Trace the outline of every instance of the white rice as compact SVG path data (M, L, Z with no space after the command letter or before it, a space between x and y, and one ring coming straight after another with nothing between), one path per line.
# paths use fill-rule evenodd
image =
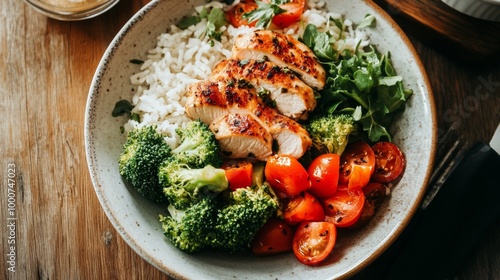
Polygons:
M130 77L132 85L137 87L131 103L135 106L133 112L139 114L140 122L129 120L124 127L127 132L133 129L149 125L156 125L159 132L166 135L165 139L170 146L174 148L178 143L178 137L175 130L184 125L191 119L185 114L186 99L185 94L189 85L198 81L207 79L211 71L217 63L224 59L230 58L234 38L239 34L254 30L254 28L246 27L235 28L231 26L224 27L221 42L213 41L214 45L210 46L210 40L204 36L207 24L204 18L200 23L183 30L172 24L169 33L161 34L158 38L157 46L148 52L147 58L142 65L139 72ZM308 8L303 14L300 21L282 32L297 37L302 36L304 27L309 23L316 25L321 32L327 30L337 38L341 31L333 24L329 24L329 18L340 19L342 15L325 11L325 2L314 0L308 0ZM334 47L341 52L346 49L354 50L360 39L362 48L370 42L364 33L353 29L352 21L344 20L344 37L334 43ZM230 7L214 1L204 7L217 7L225 9ZM194 9L200 11L204 6Z

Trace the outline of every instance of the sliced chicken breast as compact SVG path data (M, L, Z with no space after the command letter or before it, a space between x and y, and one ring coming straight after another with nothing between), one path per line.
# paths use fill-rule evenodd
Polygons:
M272 124L270 127L270 132L274 140L277 142L278 146L277 154L287 154L292 156L296 158L300 158L308 150L312 143L308 133L301 125L291 119L279 114L277 114L272 117Z
M246 59L261 60L267 60L282 67L287 67L298 74L305 83L316 89L322 89L325 83L326 75L325 71L311 50L304 44L291 36L269 30L257 30L255 31L238 35L232 49L232 57L242 60Z
M232 59L222 61L213 69L210 79L215 80L222 80L226 79L243 80L247 81L255 87L259 96L263 99L266 104L272 103L281 114L294 119L307 119L309 112L313 110L316 106L316 100L313 89L299 79L295 73L287 68L280 67L273 63L267 61L247 59L244 60Z
M216 138L219 142L224 155L230 158L254 158L258 160L265 161L272 155L272 147L273 139L269 131L258 122L252 115L248 114L230 113L216 120L210 124L210 128L214 133Z
M193 119L199 119L203 122L209 124L216 120L221 118L229 113L227 96L219 91L219 82L200 81L191 85L190 86L187 93L187 99L185 111L188 116Z
M297 122L280 114L275 110L265 105L257 95L255 88L247 84L232 80L234 81L202 81L191 86L188 95L189 99L187 103L186 110L187 115L194 119L198 118L202 121L209 124L222 117L228 114L233 114L250 115L263 127L267 129L273 139L277 141L278 147L277 153L288 154L294 157L298 158L302 156L310 146L312 142L306 130Z

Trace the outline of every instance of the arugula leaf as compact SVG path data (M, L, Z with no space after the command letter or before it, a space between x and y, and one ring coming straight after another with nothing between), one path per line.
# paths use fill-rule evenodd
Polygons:
M367 27L374 27L376 22L376 18L372 15L371 14L367 14L363 20L358 24L357 28L359 29Z
M316 26L312 24L308 24L304 29L303 35L301 39L303 43L309 47L312 50L314 46L314 43L319 32Z
M308 24L305 29L303 35L302 41L313 51L320 61L330 61L335 60L337 56L337 52L333 49L330 43L330 36L326 33L319 32L316 26L312 24Z
M283 13L287 11L278 6L290 2L287 0L271 0L270 3L265 3L261 1L255 1L258 7L254 10L243 14L241 17L249 22L253 22L256 21L256 28L267 28L269 27L274 16Z
M343 20L341 19L335 19L332 17L330 17L329 21L334 23L336 27L340 30L338 38L335 39L340 40L343 36L344 28L343 24Z
M402 81L402 77L400 76L389 76L387 77L381 77L379 80L379 86L393 86L397 84L397 82L401 82Z
M335 60L336 58L336 52L332 47L330 43L329 36L325 33L320 33L315 38L313 51L317 54L318 58L326 60L326 61L331 60Z
M407 101L409 96L411 96L412 92L404 89L402 82L398 81L392 86L381 85L377 88L377 92L379 99L383 102L390 112L394 112L403 108L404 108L405 104Z
M332 91L328 89L325 89L321 94L320 98L322 104L328 104L328 106L326 109L326 113L331 114L332 114L336 111L340 104L344 103L347 99L343 94L337 91Z
M360 69L354 72L353 74L354 82L359 91L363 92L367 92L368 91L373 87L374 83L373 79L370 73L367 68L360 68Z
M388 141L392 141L392 138L386 127L386 122L385 124L383 120L387 117L389 117L392 123L392 116L388 115L388 111L386 107L382 104L376 102L375 106L370 106L370 109L363 115L359 121L362 125L364 131L367 131L369 141L375 142L379 141L383 137L387 138Z
M388 52L388 53L385 57L384 55L383 61L384 65L383 68L385 75L390 76L395 76L397 75L395 70L392 64L392 62L390 58L390 52Z

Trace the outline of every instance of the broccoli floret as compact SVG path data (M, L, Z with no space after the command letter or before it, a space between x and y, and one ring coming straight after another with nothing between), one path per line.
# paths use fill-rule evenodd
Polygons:
M179 210L171 205L168 206L170 216L164 216L160 215L160 220L165 235L176 247L185 252L192 253L199 251L209 245L211 241L211 233L216 221L218 205L213 199L201 199L198 203L194 204L189 208L185 210Z
M225 251L233 252L247 248L257 232L269 218L276 216L279 206L279 201L269 185L265 182L261 187L253 186L246 188L242 188L229 192L223 192L228 196L205 197L200 199L183 209L178 209L171 203L168 208L170 216L160 216L160 220L166 237L178 248L186 252L192 253L207 248L212 248Z
M164 194L167 198L168 202L178 209L185 209L196 203L201 199L208 197L213 197L228 188L228 181L224 170L220 168L216 168L210 165L207 165L201 168L192 168L174 156L165 160L160 166L158 174L160 183L164 188L163 190Z
M322 116L312 119L306 127L312 141L313 147L317 149L321 153L334 153L340 155L342 154L349 140L349 135L353 135L357 133L358 130L357 125L354 119L351 115L343 114L337 115L328 115Z
M230 192L223 206L218 212L216 224L214 229L211 247L222 250L232 252L247 248L257 232L265 223L270 218L276 215L279 205L278 199L268 184L265 183L261 186L252 186L245 188L240 188L234 191Z
M163 188L160 184L158 178L158 169L163 160L171 154L171 150L167 143L163 139L162 135L157 132L155 126L146 126L142 128L133 130L128 133L126 142L123 150L119 158L119 171L126 181L130 183L139 194L155 202L165 202L166 198L163 193Z
M208 125L198 120L194 120L189 122L186 127L177 129L176 131L180 138L180 145L172 151L176 158L193 168L200 168L209 165L216 167L220 167L222 163L222 159L220 155L221 150L220 146L215 137L214 133L210 130Z

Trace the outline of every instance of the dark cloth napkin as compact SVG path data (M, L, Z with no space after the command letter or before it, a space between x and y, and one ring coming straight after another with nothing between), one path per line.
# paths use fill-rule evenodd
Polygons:
M464 157L441 187L428 206L424 209L419 209L401 235L387 251L353 279L418 279L455 279L456 273L488 231L500 221L500 155L487 145L478 142Z

